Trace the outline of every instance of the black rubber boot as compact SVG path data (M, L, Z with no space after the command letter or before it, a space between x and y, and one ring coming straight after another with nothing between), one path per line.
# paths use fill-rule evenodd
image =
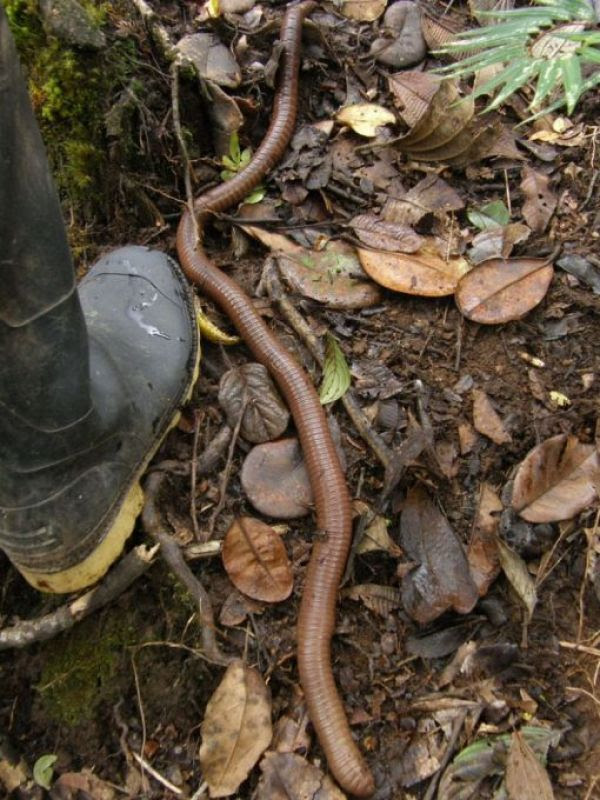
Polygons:
M119 555L144 501L138 480L169 428L176 422L178 410L192 387L198 363L198 337L192 300L186 280L175 263L163 253L136 246L114 251L94 265L77 289L59 205L5 15L0 2L0 546L29 583L44 591L68 592L94 583Z

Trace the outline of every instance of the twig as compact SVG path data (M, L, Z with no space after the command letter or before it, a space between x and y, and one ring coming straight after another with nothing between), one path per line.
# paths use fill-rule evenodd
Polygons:
M197 458L199 438L200 424L202 416L197 409L194 413L194 425L193 442L190 475L190 513L194 534L196 540L200 539L197 516L196 499L197 475Z
M165 778L152 767L144 758L134 751L131 752L134 758L142 768L142 770L146 772L171 792L179 796L183 794L183 791Z
M247 399L244 395L240 409L240 413L233 432L229 446L227 460L225 467L222 473L219 494L219 500L212 513L208 528L207 534L201 537L202 540L206 541L212 538L216 521L223 507L232 466L233 455L247 404Z
M600 649L588 646L575 642L563 641L559 641L559 646L565 649L568 649L587 654L595 657L600 659Z
M186 562L176 541L162 530L162 521L156 507L156 498L165 474L156 472L150 475L146 481L145 488L146 501L142 513L142 523L147 533L160 543L161 549L161 554L174 573L188 590L198 605L203 649L207 659L219 664L226 664L231 660L222 653L216 640L214 618L209 596L202 584L191 571Z
M323 366L324 358L321 346L304 319L287 297L274 267L272 259L269 259L265 268L264 283L270 298L276 302L281 312L290 326L302 340L319 365ZM361 437L374 453L383 466L388 469L393 460L393 454L378 434L373 431L371 424L363 413L351 390L348 390L341 399L345 409Z
M454 752L457 740L467 716L467 709L458 714L454 722L444 755L437 771L432 777L423 800L433 800L435 795L440 778L451 757Z
M135 658L135 653L131 653L131 660L136 696L140 717L142 736L140 744L140 755L136 754L132 749L131 754L140 764L142 768L141 773L141 778L143 783L145 777L144 773L147 766L141 755L145 751L147 739L147 730L146 721L141 694L139 679Z
M131 0L134 6L143 18L155 40L161 49L163 54L168 61L172 61L176 56L175 49L167 31L160 22L158 17L150 5L144 0Z
M231 438L233 431L228 425L224 425L199 456L196 463L195 468L197 478L209 474L214 471L216 465L222 456ZM171 472L175 474L186 475L190 474L191 470L191 464L173 460L165 460L154 465L151 469L153 471L160 471Z
M193 170L183 135L181 125L179 103L179 64L177 60L174 60L170 67L171 79L172 107L173 125L176 138L180 152L184 165L184 182L186 193L186 204L193 223L195 240L198 241L199 237L199 230L194 209L194 200L192 182Z
M74 626L77 622L106 605L119 596L139 577L148 570L152 563L158 548L142 545L135 548L122 558L96 587L74 600L60 607L51 613L34 620L23 620L13 626L0 631L0 650L24 647L34 642L45 641Z

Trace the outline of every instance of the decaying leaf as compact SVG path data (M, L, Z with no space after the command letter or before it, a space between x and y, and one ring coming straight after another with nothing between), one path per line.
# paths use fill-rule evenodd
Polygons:
M354 217L349 223L360 240L365 244L373 249L394 252L412 253L419 249L423 242L423 238L407 225L387 221L374 214L361 214Z
M554 794L548 773L523 735L516 730L512 735L506 766L506 784L509 800L554 800Z
M528 571L525 563L517 553L510 548L500 539L498 539L498 551L501 565L506 576L517 595L527 610L530 620L532 616L537 602L537 594L534 582Z
M450 295L454 292L461 278L468 271L469 265L461 256L444 259L437 254L434 240L429 236L419 251L409 255L372 251L359 248L358 253L362 265L366 273L379 284L395 291L415 295L437 297Z
M369 22L376 20L382 15L386 7L387 0L340 0L341 12L345 17L358 21Z
M250 613L257 614L264 610L264 605L244 595L236 589L233 589L226 598L221 607L219 614L219 622L226 627L233 627L241 624L246 620Z
M510 214L504 202L500 200L496 200L478 208L472 208L467 211L467 216L470 222L482 231L493 229L505 226L510 222Z
M486 777L501 776L504 772L511 740L511 734L503 734L476 740L461 751L445 771L440 782L438 793L439 800L446 800L479 796L481 783ZM561 732L546 728L526 726L521 729L521 734L541 762L545 763L549 747L557 746L561 737ZM505 793L505 784L498 790Z
M511 506L525 519L530 522L539 523L570 519L597 499L597 488L600 484L600 455L595 446L582 443L574 436L560 434L546 440L531 450L519 466L515 475Z
M553 276L553 265L544 259L521 258L517 259L494 259L481 263L461 278L455 293L455 299L459 309L464 316L473 321L484 324L498 324L521 318L544 298Z
M523 216L529 227L535 232L544 232L557 206L557 198L551 190L549 177L527 166L523 166L522 173L521 189L525 200L522 209Z
M379 288L368 280L354 249L349 245L340 241L329 242L321 251L315 251L298 245L287 237L249 225L245 230L271 249L277 257L280 270L292 290L305 296L323 303L332 308L340 308L344 309L368 307L380 303L381 296Z
M336 340L329 332L326 336L326 343L322 382L319 392L320 401L324 405L334 402L343 396L351 385L351 374L343 352Z
M480 596L484 596L500 571L500 560L498 550L498 539L497 535L500 515L504 507L499 497L489 484L485 483L481 487L479 502L474 522L472 535L467 552L467 556L472 578L478 589Z
M238 590L257 600L276 602L286 599L291 593L293 586L293 574L285 548L280 536L270 526L252 517L242 516L236 518L228 530L223 543L222 552L223 563L230 579Z
M531 235L531 230L528 226L521 223L511 223L505 226L486 229L473 237L468 255L470 263L474 265L492 259L507 259L510 255L515 244L525 241Z
M355 132L362 136L371 138L377 136L379 128L388 124L394 124L396 121L395 115L390 111L382 106L371 103L359 103L342 108L336 115L336 120L340 123L348 126Z
M226 346L237 344L241 341L239 336L227 334L223 331L198 307L196 313L197 322L201 337L213 343L222 344Z
M386 221L404 225L413 225L420 221L425 215L431 213L438 217L445 217L448 212L460 210L464 207L464 202L455 189L437 175L432 174L425 177L413 187L400 199L390 198L385 205L383 215ZM412 252L401 248L396 249L405 252Z
M501 445L511 442L511 436L506 430L501 419L493 407L486 393L478 389L473 389L473 420L474 426L477 431L490 439L496 444Z
M362 601L368 609L385 617L389 616L392 612L400 607L401 603L401 595L399 590L394 587L369 583L367 584L358 584L345 591L344 595L352 599Z
M52 800L78 800L82 798L91 798L91 800L114 800L117 796L115 789L109 784L99 778L90 771L84 769L80 772L70 772L62 773L53 784L50 796Z
M405 610L419 623L430 622L449 608L453 608L460 613L467 613L472 610L478 598L478 591L472 579L464 549L451 527L423 489L418 487L410 490L401 517L401 544L410 558L419 565L402 579L402 599Z
M269 752L263 758L260 765L263 774L257 788L256 800L345 800L345 796L329 777L324 775L322 771L298 755L291 753L277 753Z
M229 665L221 682L207 704L205 716L201 726L202 740L199 755L204 779L208 784L211 797L218 798L228 796L236 792L271 741L272 736L271 707L269 692L259 672L253 668L247 666L239 659Z
M219 389L219 403L227 415L229 425L234 429L239 419L239 414L243 414L240 432L245 439L253 443L260 443L272 440L281 435L288 425L290 414L279 394L267 370L262 364L251 362L228 370L221 378Z

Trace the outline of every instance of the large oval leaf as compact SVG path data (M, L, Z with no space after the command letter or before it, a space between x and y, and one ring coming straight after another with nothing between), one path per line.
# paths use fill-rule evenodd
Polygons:
M358 249L359 258L366 273L379 284L395 291L415 295L437 297L450 295L455 291L460 279L469 268L466 260L460 257L441 258L433 249L433 242L427 241L419 251L410 255Z
M234 428L243 413L240 431L245 440L255 443L269 441L280 436L287 427L290 414L279 394L267 370L262 364L252 362L228 370L221 378L219 389L219 403L226 412L229 425Z
M597 497L597 487L600 483L600 455L595 446L582 443L574 436L561 434L544 441L529 452L518 468L513 484L512 507L528 522L543 523L569 519L592 503Z
M544 298L553 276L553 265L545 259L521 258L508 260L494 259L481 263L462 278L456 290L455 299L461 313L469 319L482 324L498 324L521 318Z
M223 543L222 557L225 568L232 582L239 591L257 600L276 602L286 599L291 593L293 586L293 575L284 545L279 535L268 525L255 518L244 516L236 518L228 530Z

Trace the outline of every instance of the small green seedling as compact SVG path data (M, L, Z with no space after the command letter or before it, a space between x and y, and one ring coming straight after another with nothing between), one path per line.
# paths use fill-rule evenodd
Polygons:
M239 138L236 131L231 134L229 145L229 155L222 155L221 162L224 167L220 174L223 181L231 180L235 175L243 171L250 161L252 156L252 152L250 148L240 149ZM255 204L260 202L264 197L266 193L265 187L261 184L252 191L243 201L248 204Z

